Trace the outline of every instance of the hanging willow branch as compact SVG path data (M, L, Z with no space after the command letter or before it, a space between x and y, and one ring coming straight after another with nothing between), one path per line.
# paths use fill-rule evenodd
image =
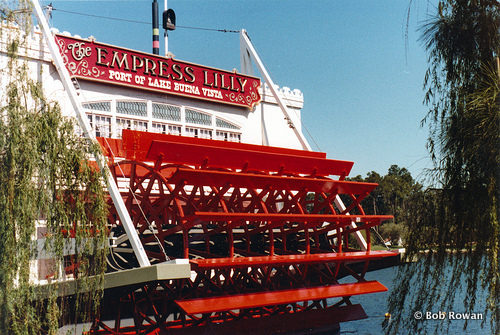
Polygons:
M500 333L500 274L499 261L500 231L499 227L500 157L500 113L499 86L500 80L498 62L500 43L500 7L496 0L448 0L439 2L436 14L422 27L422 39L429 54L429 68L424 79L426 91L425 101L429 107L429 112L423 123L428 124L430 129L428 147L436 167L431 172L436 182L435 188L426 192L412 210L413 220L409 222L407 241L407 254L410 260L419 259L419 261L400 268L394 291L389 300L389 307L393 317L387 328L389 334L446 333L450 324L447 318L434 322L416 318L414 313L437 312L452 312L482 313L483 318L479 325L490 327L492 333ZM464 321L462 327L467 328L473 321Z
M43 333L56 334L62 324L88 322L97 312L103 289L103 276L106 266L105 259L107 251L107 211L100 174L88 161L97 147L76 135L74 119L62 115L59 105L46 99L41 84L32 79L34 71L24 53L32 26L29 5L26 1L2 3L0 12L2 17L18 23L16 29L2 24L1 37L6 43L6 50L0 50L2 58L8 57L8 63L0 75L6 79L6 87L1 87L0 114L0 334L36 334ZM42 252L53 256L46 262L37 261L37 237L46 239ZM48 267L49 276L40 278L35 269L36 264ZM68 281L75 282L76 293L68 298L68 286L63 284Z

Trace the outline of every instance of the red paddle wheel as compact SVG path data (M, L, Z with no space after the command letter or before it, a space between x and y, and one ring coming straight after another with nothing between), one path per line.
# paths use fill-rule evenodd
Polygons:
M92 327L92 332L109 334L194 333L242 332L271 333L322 326L367 317L360 305L352 305L350 296L387 290L381 283L364 279L369 260L396 255L391 252L371 250L370 228L393 217L366 215L359 203L378 185L370 183L344 181L354 163L329 159L322 153L147 133L125 130L122 140L99 139L111 161L110 167L144 248L152 264L178 259L190 259L192 278L153 280L107 290L101 314ZM109 271L122 271L139 266L114 207L110 206L110 227L111 249L109 260Z

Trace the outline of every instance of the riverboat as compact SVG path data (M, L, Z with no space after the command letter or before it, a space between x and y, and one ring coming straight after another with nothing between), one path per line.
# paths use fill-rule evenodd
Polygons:
M350 303L351 296L386 291L382 283L363 279L370 261L394 256L393 252L371 250L370 229L392 216L365 215L360 203L377 185L346 180L354 162L327 158L325 153L312 151L302 132L300 120L304 97L299 90L275 86L244 29L240 33L242 71L218 69L141 51L137 51L49 29L38 2L33 2L39 24L22 53L29 58L29 66L34 78L41 82L47 98L59 103L67 115L73 115L80 121L80 134L100 142L105 158L100 168L112 172L107 175L110 210L108 271L105 276L105 292L100 313L92 323L91 334L248 333L269 334L337 327L339 323L367 317L361 305ZM49 285L47 267L51 256L42 252L33 263L32 270L40 285ZM0 53L0 65L5 68L7 56L4 39ZM71 269L66 269L68 286L64 293L71 296ZM262 77L253 75L254 64ZM37 234L43 236L42 223ZM2 22L9 29L18 29Z

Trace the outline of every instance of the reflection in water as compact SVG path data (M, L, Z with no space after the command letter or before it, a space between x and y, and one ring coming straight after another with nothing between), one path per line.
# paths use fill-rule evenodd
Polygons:
M340 325L340 334L350 334L375 335L384 334L384 328L393 320L385 317L388 310L387 301L393 289L394 281L398 271L398 267L393 267L367 273L365 277L368 280L377 280L387 287L388 291L374 294L358 296L353 296L351 300L353 304L360 303L363 307L368 317L367 319L343 323ZM486 334L492 334L490 320L472 319L473 315L469 315L468 327L465 332L463 328L465 321L457 315L466 311L463 302L466 292L466 286L463 282L463 289L459 289L454 304L454 311L447 311L447 317L439 319L439 306L436 311L422 311L422 328L427 329L423 333L431 334L435 333L442 334L446 331L446 327L449 325L447 334ZM478 317L485 310L486 302L486 295L483 291L477 298L477 305L475 309ZM397 334L413 334L409 329L400 329ZM415 318L415 312L407 311L403 311L407 317ZM442 331L435 332L436 327L440 325L445 325ZM449 318L450 312L455 312L455 319L451 320ZM431 318L426 321L426 314ZM483 328L480 326L483 322Z

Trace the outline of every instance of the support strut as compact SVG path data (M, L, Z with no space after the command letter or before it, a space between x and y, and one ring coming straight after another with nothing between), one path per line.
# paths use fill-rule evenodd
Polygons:
M49 48L51 55L64 87L72 104L75 114L80 126L83 130L84 136L95 144L96 140L80 102L75 88L71 81L69 73L59 52L38 0L32 0L34 8L35 15L42 29L45 40ZM141 267L150 266L150 263L132 222L117 186L107 167L104 156L103 158L100 153L95 152L94 156L108 188L111 197L129 238L135 254Z

